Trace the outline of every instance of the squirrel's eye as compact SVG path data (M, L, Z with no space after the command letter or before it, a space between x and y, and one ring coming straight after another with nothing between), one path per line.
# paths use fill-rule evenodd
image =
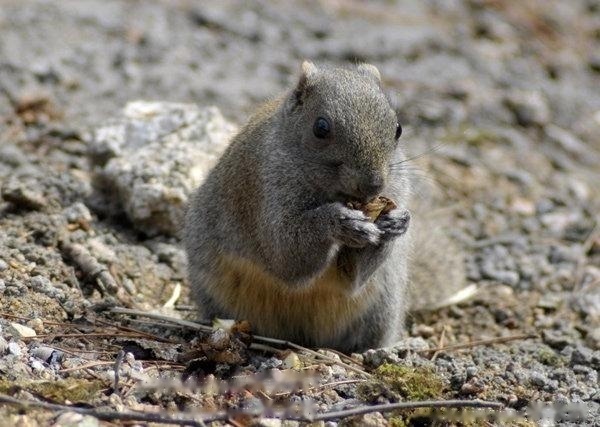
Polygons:
M402 133L402 128L400 124L398 122L397 125L395 134L395 138L398 139L399 139Z
M320 117L316 119L316 120L313 127L313 132L316 137L320 139L324 139L325 138L329 135L330 131L330 124L328 120L322 117Z

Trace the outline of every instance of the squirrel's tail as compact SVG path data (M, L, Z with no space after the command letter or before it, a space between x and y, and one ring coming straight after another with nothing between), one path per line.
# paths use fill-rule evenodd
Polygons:
M411 222L413 247L411 264L409 271L409 289L411 310L432 310L457 303L472 297L477 290L476 284L467 284L463 252L457 243L448 236L449 225L448 216L441 213L437 213L430 207L436 204L433 197L423 197L423 194L433 195L436 189L429 187L421 195L413 206L415 221Z
M411 305L411 310L431 310L460 302L469 298L474 294L477 288L474 284L468 285L466 279L464 259L458 245L449 238L443 226L439 225L433 218L421 217L421 222L415 221L413 232L413 250L409 276Z

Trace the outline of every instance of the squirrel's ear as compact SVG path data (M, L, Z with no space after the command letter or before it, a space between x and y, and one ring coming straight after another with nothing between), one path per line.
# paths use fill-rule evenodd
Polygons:
M296 87L294 91L294 98L297 104L300 105L302 104L304 95L305 95L308 87L318 71L317 67L310 61L304 60L301 66L301 71L299 79Z
M363 63L358 65L358 71L365 75L375 79L376 83L379 85L381 82L381 75L377 67L371 64L365 63Z

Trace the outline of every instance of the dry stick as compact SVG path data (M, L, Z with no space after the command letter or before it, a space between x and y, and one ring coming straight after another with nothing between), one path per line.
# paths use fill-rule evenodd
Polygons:
M121 333L73 333L71 334L42 334L34 336L28 337L23 337L20 339L26 340L40 338L80 338L93 337L116 338L148 338L142 335L135 333L127 333L129 334Z
M324 349L338 355L341 359L345 359L349 362L356 364L358 366L363 367L363 363L337 350L329 348Z
M165 343L176 344L176 342L157 336L147 332L128 327L120 325L114 325L109 322L104 321L100 319L96 319L95 321L108 326L114 327L114 328L128 332L135 333L146 336L149 339Z
M354 372L364 376L368 378L372 378L372 375L359 368L353 366L341 361L325 355L318 352L305 347L299 345L289 341L266 337L253 335L253 339L261 342L278 345L289 347L297 350L307 352L315 357L343 367Z
M428 349L416 350L416 353L443 352L444 351L457 350L471 348L476 346L503 343L516 340L535 338L540 337L536 334L522 334L512 336L472 341L473 342L458 344L450 345L443 347Z
M443 401L434 400L430 401L399 402L370 406L363 406L345 410L322 413L311 417L311 421L324 421L346 417L361 415L374 412L387 412L396 410L426 408L477 408L502 409L504 405L499 402L488 402L480 400L473 400L469 401L461 400L449 400ZM305 420L303 419L297 418L297 420Z
M174 424L183 426L204 427L206 422L221 421L226 420L228 415L224 413L217 413L201 418L197 417L187 418L183 416L178 416L174 414L170 416L157 413L137 412L130 411L126 412L106 411L93 408L86 408L67 405L54 404L45 402L38 401L17 399L0 393L0 402L10 404L22 406L31 406L56 411L69 411L85 415L89 415L104 421L113 421L117 420L124 421L137 421L166 424Z
M368 378L373 376L361 369L317 352L289 341L266 337L253 335L253 339L262 343L272 344L291 348L308 353L318 358L343 367ZM130 315L143 316L154 319L173 323L193 329L209 332L213 332L215 328L189 321L159 314L130 309L119 307L112 307L108 311L119 314L126 314Z
M24 406L33 406L56 411L71 411L86 415L90 415L104 421L141 421L168 424L187 425L199 427L204 427L205 423L229 419L229 414L220 412L204 417L185 418L184 416L169 416L155 413L106 411L90 408L86 408L35 401L17 399L0 393L0 402ZM359 407L345 410L328 412L309 417L283 417L286 419L300 421L323 421L365 414L375 412L387 412L396 410L426 408L478 408L499 409L503 408L503 404L499 402L489 402L478 400L467 401L463 400L456 400L436 401L401 402Z
M127 327L120 325L114 325L109 322L104 321L100 319L97 319L96 322L118 329L125 331L147 336L147 338L157 341L168 343L175 344L175 342L157 336L144 331L139 330ZM49 321L44 319L41 319L45 325L54 326L62 326L69 327L77 329L80 326L70 323ZM0 312L0 317L5 317L12 318L24 321L31 321L34 319L27 317L19 316L7 313ZM39 337L45 335L36 335Z
M137 310L120 307L112 307L107 310L111 312L117 314L124 314L138 316L142 316L157 320L159 320L177 324L181 326L187 327L191 329L200 330L208 332L213 332L214 328L210 326L203 325L195 322L188 321L183 319L179 319L164 315Z
M12 318L25 321L30 321L34 320L33 318L25 317L7 313L3 312L0 312L0 317L5 317ZM44 324L44 325L55 326L72 326L74 325L70 323L60 322L49 321L44 319L41 319Z
M446 325L444 325L441 333L439 343L438 342L438 347L442 347L442 349L445 345L445 341ZM437 352L434 352L431 358L432 363L434 361L440 353L440 351L435 351Z
M122 364L125 354L124 350L120 350L117 355L116 359L114 363L114 372L115 372L113 389L115 393L119 396L121 396L121 394L118 387L119 387L120 375L119 376L120 365Z
M118 284L111 274L107 267L102 264L94 257L90 253L83 245L65 242L60 245L61 252L79 268L87 276L93 279L97 279L102 288L112 294L116 293L119 288Z
M86 369L98 366L102 366L114 364L114 362L110 361L97 361L95 362L94 362L78 366L62 369L61 369L57 372L63 373Z
M302 389L294 391L289 391L277 393L272 396L275 397L283 397L295 393L301 393L312 392L325 389L347 384L363 383L369 380L361 379L353 379L349 380L345 380L334 382L322 384L318 386L308 388L307 390Z

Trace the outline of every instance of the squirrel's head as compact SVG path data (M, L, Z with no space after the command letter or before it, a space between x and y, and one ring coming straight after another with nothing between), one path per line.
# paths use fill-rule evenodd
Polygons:
M306 60L302 65L301 75L295 88L289 95L284 105L284 135L295 135L286 142L301 166L307 180L325 193L337 198L367 201L378 195L386 185L390 171L390 163L396 149L401 130L396 114L380 87L381 81L379 72L375 66L367 64L358 65L352 68L319 68Z

